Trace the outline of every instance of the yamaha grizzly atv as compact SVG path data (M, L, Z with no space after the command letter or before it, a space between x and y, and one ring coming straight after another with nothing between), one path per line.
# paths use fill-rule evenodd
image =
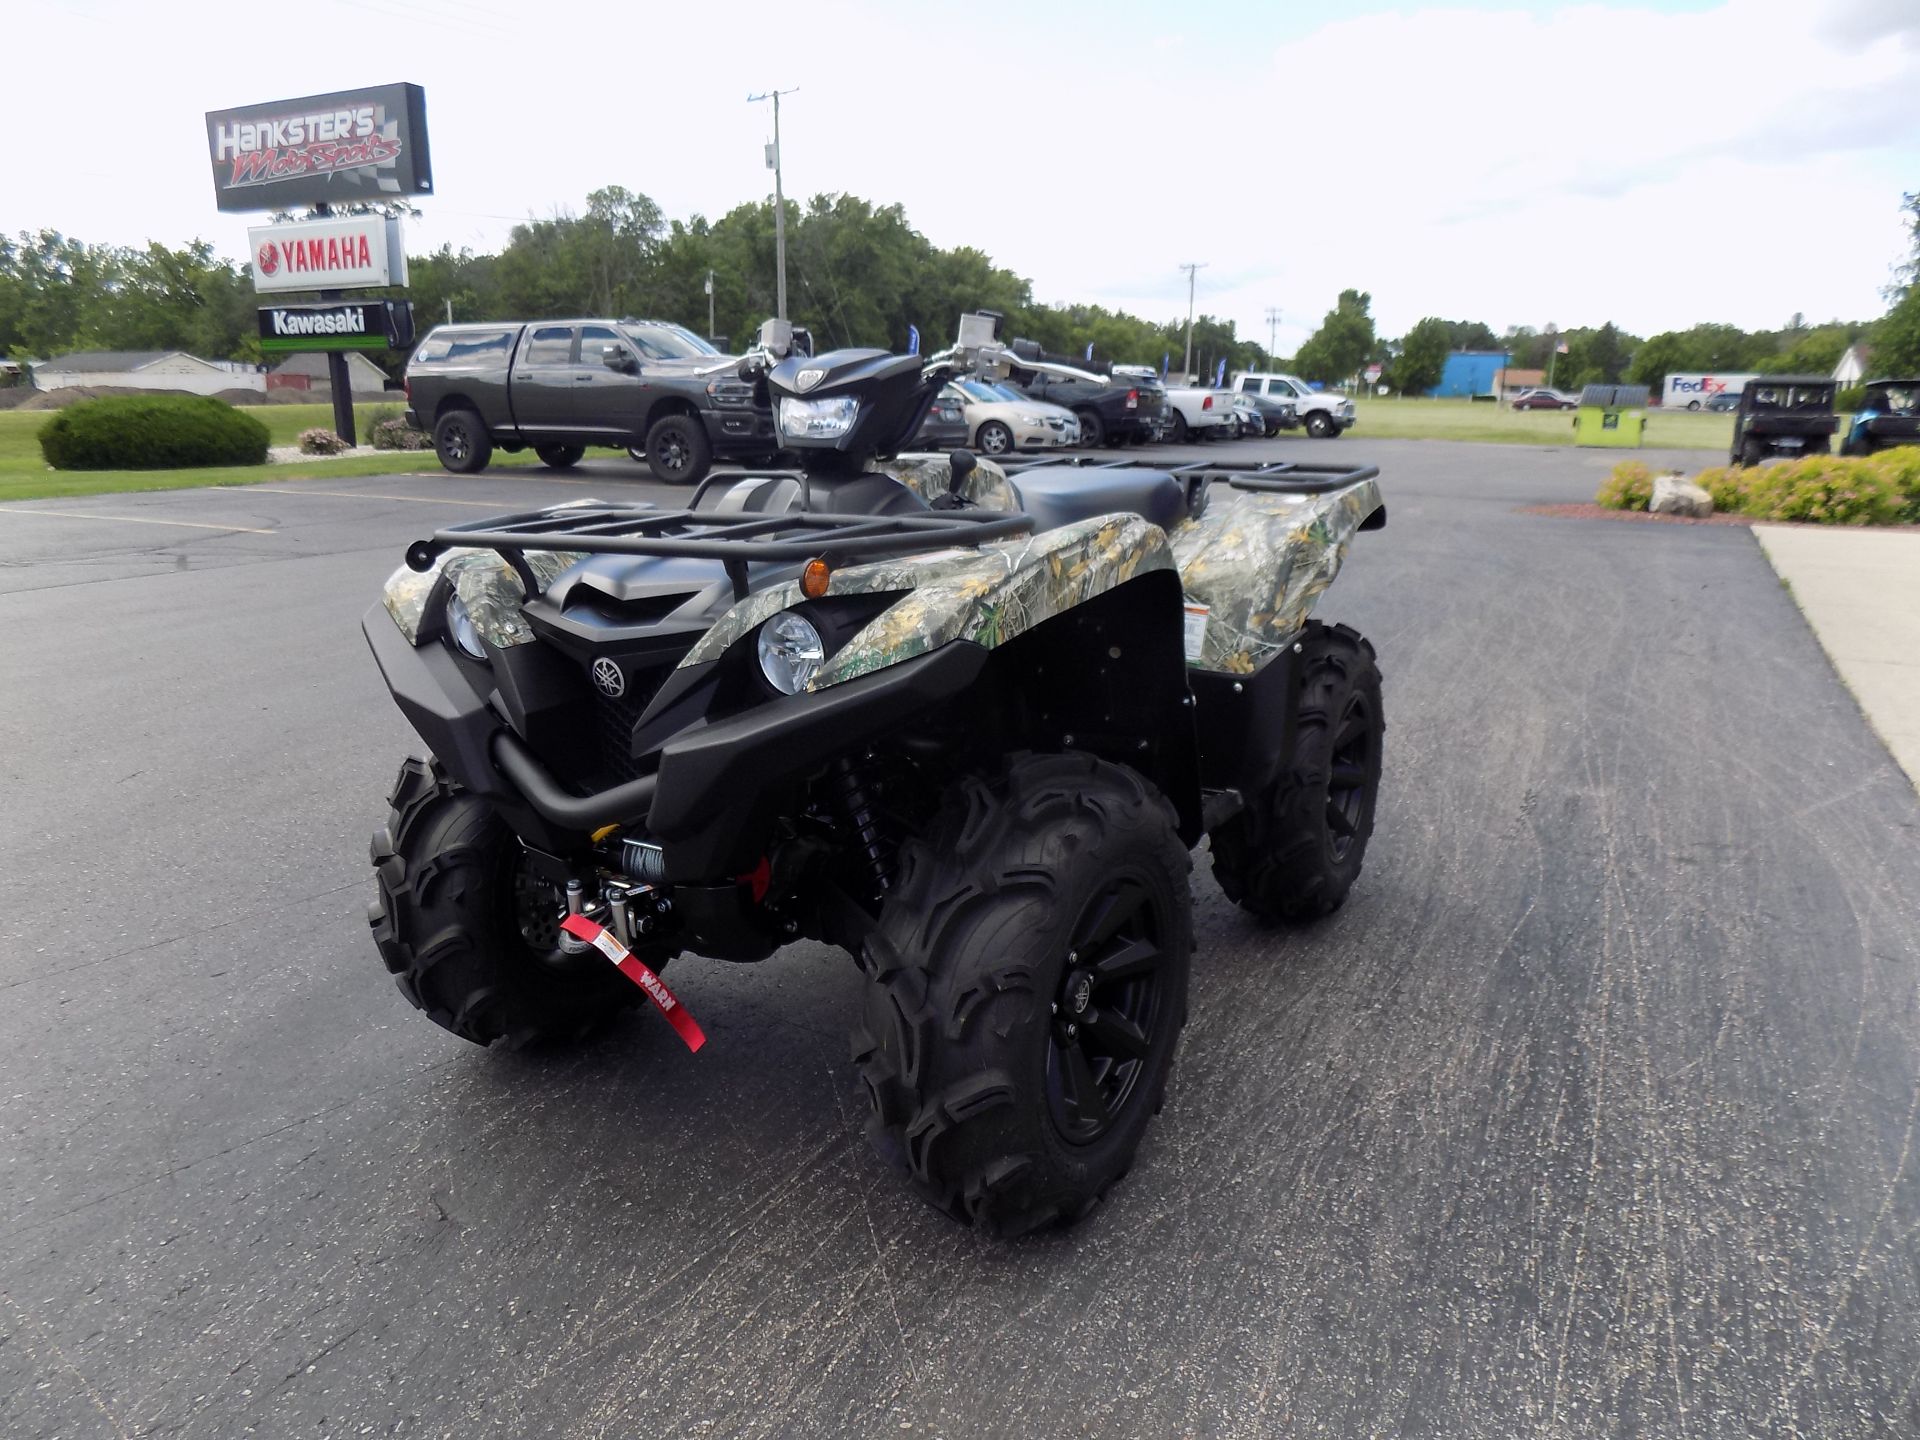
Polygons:
M852 1044L878 1149L947 1214L1004 1235L1084 1214L1125 1171L1164 1096L1188 1002L1190 849L1209 836L1213 871L1228 897L1270 920L1318 916L1339 907L1357 877L1374 819L1382 750L1381 686L1372 648L1352 630L1307 619L1357 531L1385 523L1374 469L1299 465L988 464L969 455L898 457L946 381L1008 371L994 315L964 316L959 345L927 360L867 349L791 356L777 321L741 373L766 389L800 472L709 477L686 510L587 502L449 527L412 546L363 626L391 693L433 755L403 764L374 845L373 938L405 997L441 1026L479 1044L572 1040L648 996L677 1019L657 971L680 952L754 962L801 936L845 947L867 977Z

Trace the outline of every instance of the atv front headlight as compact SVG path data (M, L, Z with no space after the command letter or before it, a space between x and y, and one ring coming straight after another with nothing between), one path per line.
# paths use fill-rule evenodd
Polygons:
M852 428L858 409L858 401L853 397L832 397L813 399L781 397L778 403L778 424L783 437L795 439L838 439Z
M456 592L448 601L445 614L447 630L460 650L477 660L486 660L487 653L477 627L465 603Z
M825 659L825 647L820 633L805 617L787 610L774 616L761 627L757 644L759 662L764 676L774 688L784 694L794 694L807 687Z

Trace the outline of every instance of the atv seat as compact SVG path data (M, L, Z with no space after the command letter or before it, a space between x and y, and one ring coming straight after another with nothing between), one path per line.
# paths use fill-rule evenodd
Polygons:
M1188 513L1185 487L1167 472L1143 469L1098 470L1067 466L1040 465L1008 477L1024 511L1034 518L1037 530L1045 531L1086 518L1121 512L1137 514L1164 529L1170 529Z

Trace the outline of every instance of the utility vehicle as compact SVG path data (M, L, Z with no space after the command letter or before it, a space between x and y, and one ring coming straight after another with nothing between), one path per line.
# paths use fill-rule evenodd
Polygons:
M1868 383L1841 444L1841 454L1868 455L1892 446L1920 444L1920 379L1880 379Z
M1000 1234L1083 1215L1126 1170L1165 1093L1188 1003L1190 850L1206 839L1224 893L1260 918L1310 919L1339 907L1359 873L1374 817L1382 754L1381 685L1372 648L1353 630L1308 619L1358 531L1385 523L1374 469L1289 464L1180 466L896 455L946 382L1007 372L994 315L971 315L954 348L927 359L862 349L792 357L776 321L740 370L768 399L801 471L710 477L683 510L583 502L447 527L413 544L363 625L387 684L432 756L403 763L374 843L373 938L405 997L443 1027L478 1044L569 1041L643 999L642 991L575 935L603 926L655 972L680 952L754 962L801 936L846 948L866 977L852 1044L877 1146L940 1209Z
M1755 465L1775 454L1792 457L1827 453L1839 423L1833 408L1837 386L1831 378L1819 376L1760 376L1746 382L1735 410L1729 462L1735 465Z

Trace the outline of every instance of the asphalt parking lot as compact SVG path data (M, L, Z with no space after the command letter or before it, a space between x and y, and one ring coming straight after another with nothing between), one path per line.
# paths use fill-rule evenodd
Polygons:
M1082 1227L1011 1246L977 1239L919 1204L868 1151L845 1036L859 977L837 952L798 945L760 967L679 960L670 978L711 1039L694 1057L649 1013L568 1056L493 1056L451 1039L403 1004L368 941L366 839L410 734L386 696L357 626L407 542L446 520L584 495L663 497L623 461L563 479L526 471L285 483L0 506L0 1436L430 1436L1873 1436L1920 1430L1920 799L1868 728L1747 530L1550 519L1520 507L1589 498L1610 457L1566 450L1369 440L1243 442L1221 458L1318 452L1379 462L1391 521L1361 538L1320 613L1359 625L1380 649L1388 708L1386 791L1365 874L1346 909L1309 929L1268 931L1241 917L1199 866L1193 1004L1170 1099L1131 1176Z

